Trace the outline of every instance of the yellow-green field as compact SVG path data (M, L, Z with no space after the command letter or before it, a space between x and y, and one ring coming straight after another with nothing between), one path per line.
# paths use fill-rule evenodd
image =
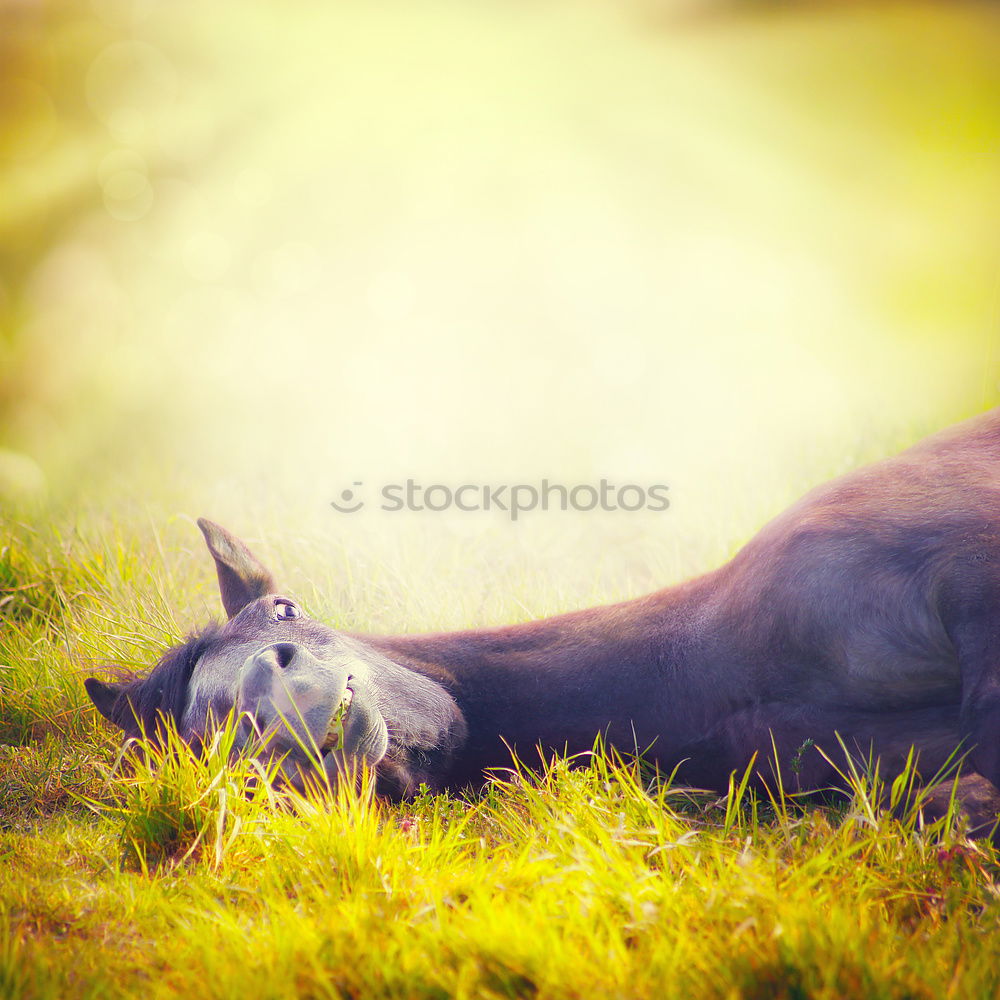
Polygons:
M107 663L145 669L167 645L220 612L212 566L192 519L205 514L242 535L313 616L350 631L413 631L513 621L640 594L716 566L806 488L1000 401L1000 13L989 3L460 2L456 0L174 4L98 0L0 6L0 997L84 997L995 997L1000 989L997 855L951 826L930 831L874 813L866 777L852 800L821 807L685 796L613 762L497 780L481 793L391 806L355 797L288 803L245 791L246 767L186 759L122 769L115 739L88 705L81 681ZM429 483L665 483L672 503L664 513L530 511L516 521L489 513L379 511L378 489L410 478ZM349 487L367 500L356 515L329 507Z

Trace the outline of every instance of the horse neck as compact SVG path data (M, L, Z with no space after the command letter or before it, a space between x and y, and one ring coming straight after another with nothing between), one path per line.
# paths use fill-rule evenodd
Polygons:
M461 766L474 776L484 768L510 763L510 747L524 755L537 746L580 753L591 748L597 733L605 733L611 745L642 750L645 738L660 738L676 694L672 681L701 644L706 610L716 589L709 576L641 598L515 625L447 633L388 637L367 637L363 640L397 663L433 679L446 688L461 709L470 731Z

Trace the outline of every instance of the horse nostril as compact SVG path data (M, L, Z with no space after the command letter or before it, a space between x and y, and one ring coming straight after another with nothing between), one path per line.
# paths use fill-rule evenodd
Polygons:
M286 669L290 664L294 658L296 653L296 646L292 643L275 643L270 648L274 654L279 668Z

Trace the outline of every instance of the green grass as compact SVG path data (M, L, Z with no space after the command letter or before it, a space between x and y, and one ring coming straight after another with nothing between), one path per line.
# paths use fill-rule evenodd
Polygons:
M966 841L954 817L923 830L912 808L897 819L877 811L872 777L856 774L854 797L824 807L753 798L738 782L722 800L685 794L630 763L599 756L585 769L558 760L537 773L524 769L498 775L479 795L423 796L404 806L375 801L368 790L302 797L272 792L250 763L227 764L225 733L199 761L172 746L151 757L126 757L86 703L81 678L100 661L144 663L193 621L174 621L180 593L207 589L209 568L152 540L126 539L107 521L86 534L44 535L8 523L2 644L4 744L0 750L0 997L235 996L398 997L987 997L1000 989L998 869L993 849ZM358 613L374 615L399 567L375 564ZM524 585L494 617L518 617L517 604L573 601L529 588Z

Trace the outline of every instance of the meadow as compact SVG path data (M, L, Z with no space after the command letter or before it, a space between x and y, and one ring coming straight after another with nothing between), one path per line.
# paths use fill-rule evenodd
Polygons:
M746 793L737 774L729 797L687 793L638 764L597 754L586 768L561 760L497 773L482 790L388 806L363 789L300 798L271 792L250 763L228 761L225 732L199 760L182 751L129 762L86 701L81 679L105 661L142 668L195 623L190 607L214 601L214 575L186 520L137 538L95 514L66 533L8 520L4 547L0 786L2 828L0 988L8 997L252 996L407 997L898 997L993 996L1000 985L1000 886L995 849L966 840L956 817L926 829L913 809L896 818L875 809L877 774L854 774L854 795L820 806ZM333 559L320 538L285 527L256 545L284 564L310 612L337 626L380 629L385 619L437 625L428 606L445 606L455 619L482 616L482 593L456 573L441 572L436 587L413 594L401 556L370 563L361 582L342 579L349 553ZM475 558L507 565L510 576L488 604L487 619L511 620L576 602L503 537L478 539ZM455 537L431 562L461 561L469 542Z
M736 774L728 797L689 793L631 760L525 761L467 793L389 805L361 792L295 798L270 792L249 763L228 761L224 736L205 755L132 761L86 699L83 678L118 667L139 670L220 611L213 569L193 520L205 514L243 536L311 615L346 631L411 632L511 622L638 595L715 567L807 488L999 403L1000 17L991 3L757 3L561 0L540 4L446 0L257 3L58 2L0 9L0 997L733 997L995 997L1000 991L1000 869L995 848L965 839L960 817L927 828L915 810L877 811L878 774L851 774L853 794L821 804L749 794ZM666 512L534 511L522 516L377 510L377 489L413 476L428 484L613 481L670 487ZM347 487L368 501L356 515L330 508Z

